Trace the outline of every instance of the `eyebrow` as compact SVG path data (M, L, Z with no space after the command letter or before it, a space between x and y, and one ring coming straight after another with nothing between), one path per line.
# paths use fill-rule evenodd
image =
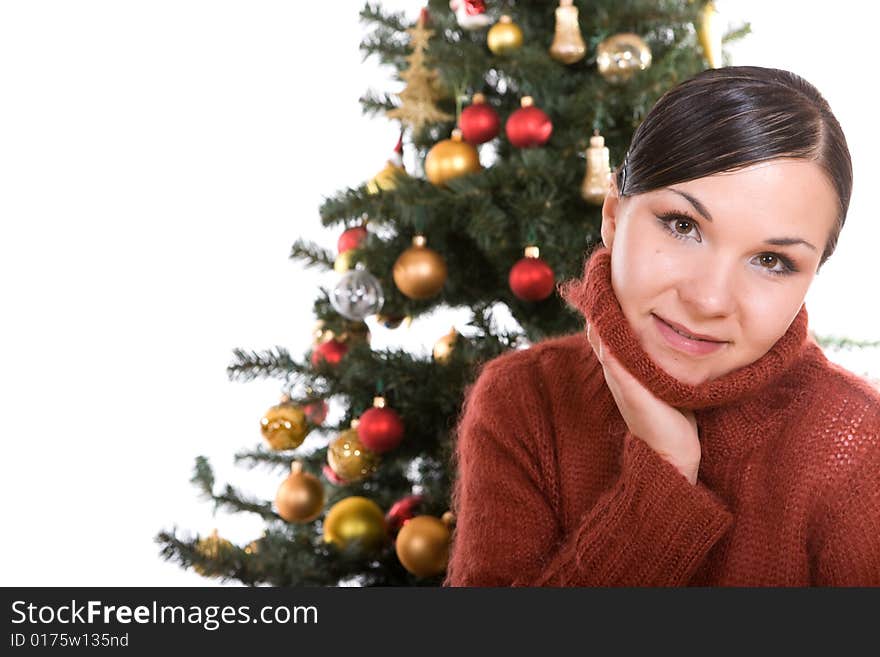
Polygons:
M680 190L669 187L668 190L673 192L684 198L709 222L714 222L705 205L692 195ZM765 244L780 246L801 245L806 246L814 251L818 251L816 247L803 239L790 237L781 237L777 238L771 238L764 240Z

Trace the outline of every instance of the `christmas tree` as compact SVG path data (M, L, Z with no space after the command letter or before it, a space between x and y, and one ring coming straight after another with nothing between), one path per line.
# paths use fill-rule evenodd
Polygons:
M360 12L369 29L360 49L394 67L405 86L399 95L367 92L361 100L365 113L400 122L402 138L387 166L376 177L329 197L320 209L322 224L340 235L337 253L301 240L292 245L292 258L336 273L334 288L317 290L315 341L298 355L280 347L259 351L236 350L229 372L232 379L278 378L285 397L261 419L264 443L235 455L239 464L275 466L279 489L276 500L254 499L231 485L218 490L208 460L197 458L193 482L218 508L257 514L265 520L265 533L245 546L237 546L217 535L187 537L170 530L157 535L164 556L207 576L253 584L290 585L440 585L455 517L449 513L454 471L454 430L465 392L483 363L506 351L582 329L580 318L561 301L555 286L581 273L586 253L598 241L602 200L610 182L611 166L620 163L634 131L653 103L669 88L710 66L723 66L721 43L745 36L748 25L722 32L713 4L690 0L602 0L552 3L518 1L432 0L416 21L369 3ZM412 320L440 308L470 308L470 321L438 339L431 358L416 357L402 349L371 350L370 323L403 332ZM342 406L342 419L333 425L325 421L329 402ZM496 314L504 306L517 327L500 329ZM416 171L404 171L400 155L407 148L414 157Z

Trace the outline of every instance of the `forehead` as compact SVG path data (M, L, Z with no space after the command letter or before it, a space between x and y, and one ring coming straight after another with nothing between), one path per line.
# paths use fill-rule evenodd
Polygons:
M752 223L759 228L811 234L816 239L828 232L836 221L839 210L837 195L825 171L815 162L799 159L781 159L760 163L735 171L722 173L672 185L671 188L685 192L699 200L711 215L715 225L731 221L744 228ZM685 199L666 188L655 191L664 198L676 198L689 205Z

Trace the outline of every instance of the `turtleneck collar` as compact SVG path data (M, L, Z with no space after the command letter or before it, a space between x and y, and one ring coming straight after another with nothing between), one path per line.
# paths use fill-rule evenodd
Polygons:
M608 249L600 245L590 256L585 265L582 279L568 281L561 286L561 294L568 304L580 311L598 332L603 342L625 367L659 398L677 408L697 409L721 406L749 397L775 380L793 364L807 342L808 317L804 304L786 332L763 357L752 363L715 379L696 385L689 385L673 377L654 362L644 350L628 323L612 287L611 276L611 255Z

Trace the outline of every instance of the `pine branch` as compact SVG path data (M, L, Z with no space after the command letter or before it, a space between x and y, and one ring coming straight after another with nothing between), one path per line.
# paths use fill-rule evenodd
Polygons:
M209 555L199 549L200 537L178 537L176 528L169 532L165 531L159 533L155 538L155 542L162 546L160 556L167 561L173 561L185 568L192 568L205 577L215 577L223 581L238 580L250 586L260 581L247 567L247 553L236 546L224 543L224 548Z
M874 341L857 340L845 337L825 335L825 336L814 335L817 343L824 349L845 350L873 348L880 347L880 340Z
M335 257L331 251L313 242L298 238L292 246L290 256L291 259L302 260L306 261L306 267L322 266L326 270L332 269L335 262Z
M403 33L413 25L408 22L405 12L383 12L379 3L374 4L367 2L361 10L360 13L361 22L367 24L376 24L381 25L389 30L398 34Z
M305 470L310 471L314 474L320 474L321 467L325 461L325 454L322 450L320 454L314 453L308 454L270 451L261 446L255 449L241 451L235 454L234 461L245 468L252 469L262 465L274 470L282 469L289 471L293 461L299 461L304 464ZM346 428L338 426L336 427L325 427L311 431L310 436L316 431L322 434L331 431L335 434Z
M385 93L380 94L370 90L363 95L359 100L362 107L362 114L369 116L379 116L384 117L386 112L398 107L391 94Z
M233 350L233 361L227 368L227 374L232 381L248 381L258 378L286 378L293 374L305 376L309 375L309 370L292 359L287 349L277 346L272 349L257 352L238 349Z
M723 37L723 43L726 44L739 40L751 34L751 23L744 23L727 32Z
M244 511L257 514L266 520L279 520L280 518L272 509L272 504L269 502L246 497L231 485L227 485L222 494L212 496L215 504L215 509L218 510L222 508L233 512L240 511Z
M213 471L206 457L202 456L197 456L193 475L190 480L192 484L199 488L202 496L209 499L212 497L214 484L215 483Z

